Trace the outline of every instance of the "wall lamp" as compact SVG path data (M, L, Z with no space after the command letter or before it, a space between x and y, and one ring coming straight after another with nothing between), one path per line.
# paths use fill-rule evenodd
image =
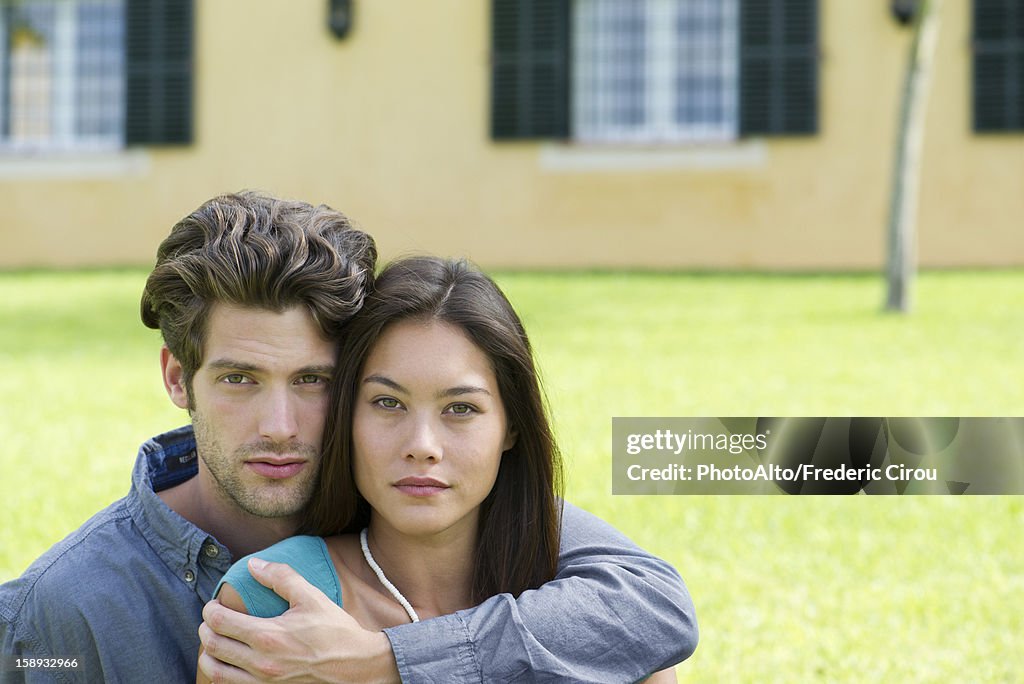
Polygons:
M342 39L346 37L351 30L352 22L352 0L328 0L328 26L333 35L338 39Z
M894 17L899 24L906 26L912 23L915 17L920 4L919 0L890 0L890 8Z

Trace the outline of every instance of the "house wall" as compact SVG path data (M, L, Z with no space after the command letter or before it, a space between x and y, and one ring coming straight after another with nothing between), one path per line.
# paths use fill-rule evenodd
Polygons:
M1004 266L1024 264L1024 132L978 135L971 131L971 57L970 2L966 0L946 0L943 5L943 25L937 50L932 95L927 120L921 188L919 255L923 263L939 267L969 265Z
M604 147L552 142L495 143L489 139L489 3L453 0L413 3L396 0L356 1L355 28L346 40L336 41L326 29L326 3L267 0L205 0L197 2L195 140L191 147L135 149L111 156L56 160L0 157L0 267L148 264L172 224L216 193L248 187L333 206L347 213L376 237L384 258L415 250L469 256L485 267L595 267L810 269L874 269L885 261L886 220L899 96L911 33L890 18L887 3L821 0L820 132L810 137L744 139L735 143L681 147ZM921 191L920 258L925 266L989 266L1024 264L1023 214L1024 135L977 136L969 130L969 1L946 0L929 113Z

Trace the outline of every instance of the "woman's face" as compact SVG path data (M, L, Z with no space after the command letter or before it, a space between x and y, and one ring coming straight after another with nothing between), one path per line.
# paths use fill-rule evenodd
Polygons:
M460 329L438 321L401 321L386 328L369 355L363 369L353 419L354 469L357 488L373 508L374 525L384 524L401 533L418 536L450 532L475 533L479 506L495 484L502 453L515 443L489 359Z

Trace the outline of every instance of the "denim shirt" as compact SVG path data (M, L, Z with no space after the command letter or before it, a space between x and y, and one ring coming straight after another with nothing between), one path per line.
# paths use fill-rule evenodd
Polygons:
M189 426L153 438L140 447L128 495L100 512L34 562L21 577L0 586L0 682L194 682L199 644L197 633L203 607L231 563L230 552L216 540L172 511L154 492L183 482L197 473L195 442ZM686 659L696 647L697 632L692 601L673 567L641 550L603 521L566 503L557 579L516 599L506 594L493 597L473 609L387 630L403 682L486 682L509 681L628 682ZM14 658L77 658L76 669L13 670Z
M182 682L195 680L199 644L197 632L204 604L211 598L214 587L232 562L228 550L209 535L171 510L154 492L185 481L197 472L195 445L191 428L182 428L147 441L139 450L128 495L105 508L35 561L21 577L0 586L0 644L7 669L13 664L10 655L26 658L77 658L77 668L62 670L33 669L24 671L3 670L1 682Z

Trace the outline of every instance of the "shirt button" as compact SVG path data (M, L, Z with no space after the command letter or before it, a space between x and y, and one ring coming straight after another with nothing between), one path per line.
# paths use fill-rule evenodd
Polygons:
M216 558L219 554L219 550L217 546L213 544L208 544L203 547L203 551L206 556L210 558Z
M184 578L186 582L190 583L195 580L195 574L190 570L186 570L184 574Z

